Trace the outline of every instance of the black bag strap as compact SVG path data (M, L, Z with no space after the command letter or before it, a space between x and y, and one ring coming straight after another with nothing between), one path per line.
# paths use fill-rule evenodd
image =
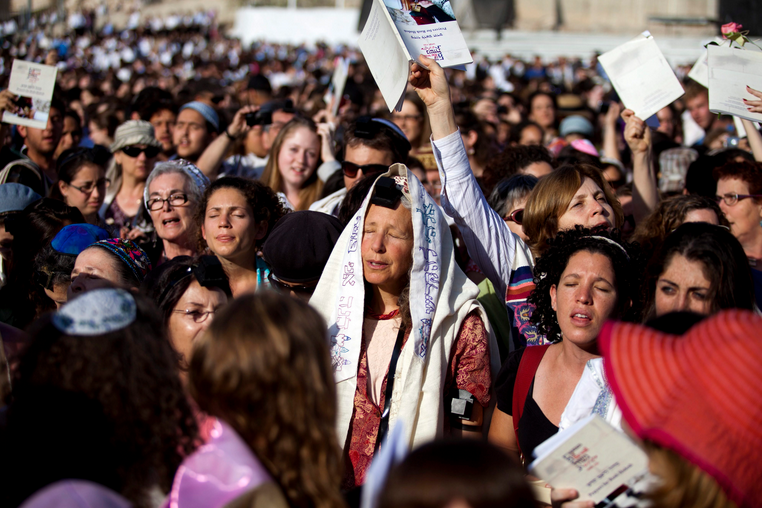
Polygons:
M384 405L380 423L375 444L375 451L378 451L380 444L384 439L388 432L388 427L392 397L394 386L394 381L397 363L402 349L405 333L405 328L401 326L397 336L388 371Z

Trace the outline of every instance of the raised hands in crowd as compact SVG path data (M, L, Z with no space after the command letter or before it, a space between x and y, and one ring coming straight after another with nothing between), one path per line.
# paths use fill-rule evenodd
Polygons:
M760 309L762 291L762 137L756 125L709 113L707 89L685 77L686 95L657 113L659 129L624 106L592 60L521 61L509 56L496 63L479 56L465 71L447 70L423 55L412 67L401 110L389 114L359 51L348 47L294 47L258 42L248 47L224 34L212 13L154 19L141 28L139 12L120 36L93 28L91 11L75 11L61 47L28 46L13 24L4 23L3 77L13 57L58 62L59 76L45 129L5 124L0 129L0 451L0 506L119 506L189 508L236 506L315 507L594 507L584 488L528 474L535 452L594 414L613 432L625 432L640 446L645 468L609 506L681 506L746 507L759 506L762 440L755 426L762 414ZM327 85L337 57L349 59L349 77L341 97ZM402 1L389 8L441 11L441 1ZM750 113L762 113L762 92L748 87L743 101ZM17 110L18 96L0 91L0 112ZM35 18L34 35L55 21L47 15Z

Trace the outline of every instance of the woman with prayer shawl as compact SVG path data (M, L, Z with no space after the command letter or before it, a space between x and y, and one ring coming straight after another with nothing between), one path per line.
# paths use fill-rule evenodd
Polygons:
M403 425L407 442L414 447L441 436L447 431L481 431L484 410L490 402L490 386L499 361L496 342L482 308L476 300L479 290L456 265L451 236L443 214L419 181L404 165L396 164L379 179L339 239L310 302L328 322L333 366L337 386L338 402L337 432L339 440L344 446L345 469L342 487L346 490L362 485L369 465L386 432L399 423Z

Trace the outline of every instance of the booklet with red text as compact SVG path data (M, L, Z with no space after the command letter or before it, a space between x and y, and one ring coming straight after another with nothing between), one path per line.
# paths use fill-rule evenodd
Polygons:
M555 488L573 488L579 492L581 501L592 500L596 505L605 500L610 500L627 490L648 472L648 459L644 451L622 432L614 428L599 416L593 414L552 437L537 447L534 453L536 458L528 468L529 473L543 480Z
M472 57L455 18L449 0L374 0L369 16L358 43L373 76L390 111L401 109L408 78L410 64L415 61L422 65L418 58L420 54L433 59L442 67L458 67L473 62Z
M12 111L3 111L2 122L42 129L46 128L56 80L57 71L56 67L17 59L13 61L8 89L18 97L14 102Z

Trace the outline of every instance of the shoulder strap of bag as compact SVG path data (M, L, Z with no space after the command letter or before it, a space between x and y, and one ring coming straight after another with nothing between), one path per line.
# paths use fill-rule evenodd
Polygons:
M519 442L518 435L519 422L521 418L530 387L531 387L535 374L550 344L546 344L539 346L530 346L525 349L520 362L514 386L512 405L513 426L516 437L517 447Z
M378 431L375 446L375 451L378 451L380 445L388 432L388 427L395 375L397 363L400 355L404 340L405 333L405 329L402 325L399 330L388 370L387 382L385 392L385 397L384 406Z

